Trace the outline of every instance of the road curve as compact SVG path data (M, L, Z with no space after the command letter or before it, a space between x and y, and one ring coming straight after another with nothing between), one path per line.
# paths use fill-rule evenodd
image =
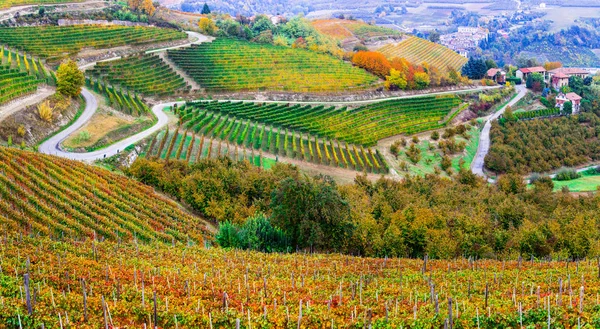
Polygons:
M85 153L76 153L63 151L59 145L74 132L83 126L89 121L96 111L98 107L97 101L93 94L86 89L82 89L82 95L86 101L86 107L83 113L73 124L41 144L37 150L42 153L59 156L70 159L91 162L116 155L127 147L148 137L154 133L160 130L168 124L169 119L166 113L163 111L165 107L171 106L176 103L183 103L181 102L176 102L160 104L153 107L152 111L159 121L150 128L137 134L115 143L103 149L97 151Z
M488 153L490 148L490 137L491 123L502 115L508 106L512 106L515 104L526 95L527 91L524 85L517 85L516 90L518 91L518 95L514 98L511 101L496 112L488 117L481 133L480 138L478 149L475 157L471 165L471 169L473 173L484 178L488 176L486 176L483 170L485 157Z

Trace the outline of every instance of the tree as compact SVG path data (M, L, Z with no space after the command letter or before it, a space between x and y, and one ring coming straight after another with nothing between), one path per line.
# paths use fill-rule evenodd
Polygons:
M436 43L434 42L439 42L440 38L440 33L436 31L431 31L429 35L429 39L430 41Z
M271 30L272 32L275 30L275 26L271 21L266 15L258 15L255 19L253 24L252 25L252 29L253 33L257 35L267 30Z
M485 61L486 66L488 70L492 68L496 68L498 67L496 62L492 59L490 58Z
M563 66L561 62L555 61L557 62L547 62L544 64L544 68L548 71L555 69L560 68Z
M49 101L45 101L37 105L38 112L38 116L39 115L41 119L47 122L52 122L53 116L53 110L49 103Z
M562 109L563 113L567 114L568 115L572 114L573 110L573 107L572 102L568 101L570 102L565 102Z
M56 74L57 80L57 92L63 95L71 97L75 97L79 95L84 84L85 78L83 72L79 70L76 63L71 60L62 63L59 67Z
M209 35L215 35L216 31L218 30L217 27L212 19L205 17L201 17L198 23L199 28L202 32Z
M503 118L505 119L509 122L513 122L517 121L517 117L514 114L511 107L509 106L508 106L503 114Z
M569 76L569 80L568 84L572 91L578 94L581 94L583 90L584 84L584 79L578 76L574 75L570 77Z
M207 4L206 2L203 6L201 13L201 14L206 15L207 15L211 13L211 11L208 5Z
M386 57L382 54L378 52L370 51L361 51L352 56L352 63L380 77L385 78L390 72L391 66L389 62Z
M139 7L140 10L144 12L148 15L152 17L156 10L156 9L152 1L153 0L143 0L140 6Z
M416 89L424 89L428 87L430 83L430 79L428 74L424 72L418 72L414 74L414 80Z
M390 70L390 75L386 77L386 81L385 85L388 90L394 90L399 89L404 90L407 86L407 80L405 74L393 68L391 69Z
M137 11L139 9L142 4L142 1L144 0L128 0L128 4L129 8L133 11Z
M543 89L545 85L544 77L542 74L538 73L531 73L527 78L526 83L526 87L531 89L536 92L541 92Z
M487 72L487 66L484 60L480 58L471 57L465 65L462 70L462 74L466 76L470 79L480 79L484 78Z

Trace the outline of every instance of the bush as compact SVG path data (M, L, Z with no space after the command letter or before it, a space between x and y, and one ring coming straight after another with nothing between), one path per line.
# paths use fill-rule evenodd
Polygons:
M419 162L421 158L421 151L415 144L411 144L411 145L407 151L406 152L407 157L415 164Z
M288 240L284 232L278 228L274 227L268 218L263 214L259 214L247 219L243 225L239 226L226 222L220 225L218 233L215 238L221 247L228 248L249 249L264 252L290 252Z
M435 131L431 134L431 139L435 141L439 140L440 137L439 132Z
M77 96L81 93L81 89L84 85L85 79L82 71L80 71L75 62L71 60L62 63L59 67L56 74L57 80L57 92L63 95L73 97Z
M563 168L565 169L561 169L557 174L556 173L555 180L560 181L567 181L576 179L581 177L581 174L576 171L576 170L568 168Z

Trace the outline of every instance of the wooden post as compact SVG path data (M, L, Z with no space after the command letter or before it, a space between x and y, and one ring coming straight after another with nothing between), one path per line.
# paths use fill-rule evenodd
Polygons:
M26 297L26 301L28 313L30 315L32 315L33 309L32 311L31 297L29 283L29 273L25 273L27 274L24 274L24 282Z
M87 308L87 296L85 286L85 280L83 279L81 279L82 292L83 298L84 317L84 322L86 322L88 321Z
M453 323L452 306L452 300L451 296L448 300L448 325L449 323L448 328L451 329L453 328Z
M157 321L157 306L156 295L156 291L153 292L154 311L154 329L156 329L158 328Z
M488 306L488 296L489 294L488 283L486 283L485 290L485 308L489 307Z
M109 328L108 323L107 313L105 300L103 294L101 297L103 312L104 319L105 329L108 329Z

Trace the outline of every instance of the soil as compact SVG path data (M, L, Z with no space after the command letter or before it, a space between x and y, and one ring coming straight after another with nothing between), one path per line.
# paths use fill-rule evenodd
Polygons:
M7 117L4 121L0 122L0 142L5 144L11 135L13 144L19 145L24 141L27 146L32 146L36 145L42 141L47 137L58 131L64 126L68 124L75 116L79 109L82 101L78 98L72 100L71 105L62 112L54 111L53 119L51 123L45 121L41 119L38 113L37 105L29 105L23 110L14 113ZM18 133L18 129L22 124L25 129L25 135L21 137Z

